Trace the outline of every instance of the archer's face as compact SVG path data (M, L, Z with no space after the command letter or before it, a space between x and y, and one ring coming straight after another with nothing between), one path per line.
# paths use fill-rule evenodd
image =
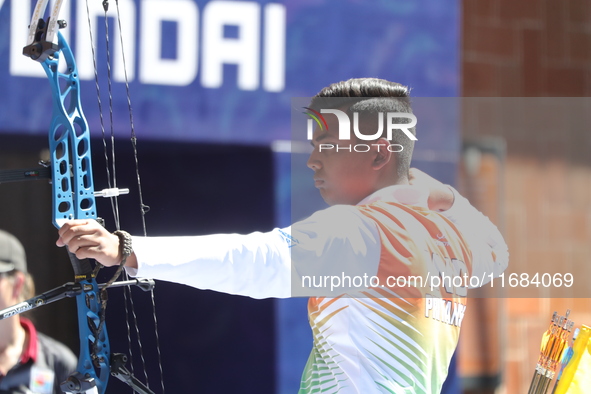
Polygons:
M316 128L311 143L314 148L306 164L314 171L314 182L325 202L330 205L342 204L355 205L375 190L375 180L376 173L371 166L375 156L371 150L367 152L356 152L354 148L360 141L353 137L349 140L338 140L338 122L331 117L327 117L328 129Z

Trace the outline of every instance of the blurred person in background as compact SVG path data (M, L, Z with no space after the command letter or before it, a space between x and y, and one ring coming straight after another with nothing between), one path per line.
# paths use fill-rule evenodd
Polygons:
M19 315L14 315L0 321L0 394L43 394L62 393L59 387L60 383L66 380L70 373L76 370L77 359L70 349L63 344L37 331L33 323L28 319ZM23 247L17 238L5 231L0 230L0 310L10 307L34 296L34 285L32 277L27 271L26 255Z

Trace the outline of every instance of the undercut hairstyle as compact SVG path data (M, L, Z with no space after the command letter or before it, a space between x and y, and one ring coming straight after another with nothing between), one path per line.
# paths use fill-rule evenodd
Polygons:
M359 122L360 132L367 135L374 134L378 128L378 114L391 112L412 113L409 88L398 83L376 78L359 78L338 82L324 88L311 99L310 107L315 110L326 109L340 109L347 113L349 119L353 119L352 115L356 111L359 115ZM398 178L408 178L414 145L414 141L409 138L400 130L395 130L389 140L390 144L398 144L403 147L403 151L394 153ZM411 119L405 118L394 118L393 121L398 124L409 123ZM386 127L384 126L383 134L375 139L387 138ZM412 134L416 135L415 126L408 129Z

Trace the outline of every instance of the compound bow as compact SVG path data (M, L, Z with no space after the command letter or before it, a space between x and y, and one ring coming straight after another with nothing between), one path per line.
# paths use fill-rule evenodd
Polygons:
M37 0L29 30L27 45L23 50L23 54L41 63L49 79L52 93L53 115L49 130L53 200L53 223L58 229L66 221L72 219L97 219L95 196L113 197L125 193L126 189L109 188L99 192L94 191L91 156L89 127L82 110L80 95L80 84L75 59L68 44L58 29L66 26L65 22L57 20L63 0L56 0L48 18L42 19L49 0ZM105 322L106 290L120 274L122 266L105 286L97 284L96 277L100 265L96 264L94 269L88 259L80 260L68 251L75 275L75 282L50 291L18 305L4 315L18 313L66 297L76 296L78 314L80 354L77 370L61 386L64 391L71 393L105 393L110 374L127 383L138 393L153 393L150 389L132 375L125 367L126 355L111 353ZM153 288L153 281L138 281L124 282L137 284L145 290ZM66 70L62 73L58 69L60 58L65 62ZM105 13L108 6L108 0L104 0Z

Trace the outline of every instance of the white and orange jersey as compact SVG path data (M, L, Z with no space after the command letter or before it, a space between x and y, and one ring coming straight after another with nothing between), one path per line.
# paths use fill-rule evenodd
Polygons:
M131 274L186 284L194 287L259 298L274 297L309 296L308 312L314 339L312 351L303 374L300 393L438 393L445 379L450 359L457 344L461 323L466 310L467 280L441 282L444 277L483 277L480 285L503 272L509 262L506 244L495 226L456 192L453 208L440 215L427 209L427 193L411 186L390 186L374 193L356 206L334 206L318 212L288 228L246 235L226 234L191 237L133 237L139 269Z
M377 268L375 284L380 284L352 297L345 295L336 298L314 297L309 300L308 311L314 339L314 347L303 375L300 393L325 392L361 393L372 387L372 392L397 393L438 393L447 375L448 366L458 341L461 323L466 309L466 286L456 280L460 288L455 289L451 280L442 286L440 272L471 275L472 255L462 235L448 219L423 207L406 205L390 201L377 201L356 208L377 226L380 242L379 264ZM431 281L432 276L440 280Z

